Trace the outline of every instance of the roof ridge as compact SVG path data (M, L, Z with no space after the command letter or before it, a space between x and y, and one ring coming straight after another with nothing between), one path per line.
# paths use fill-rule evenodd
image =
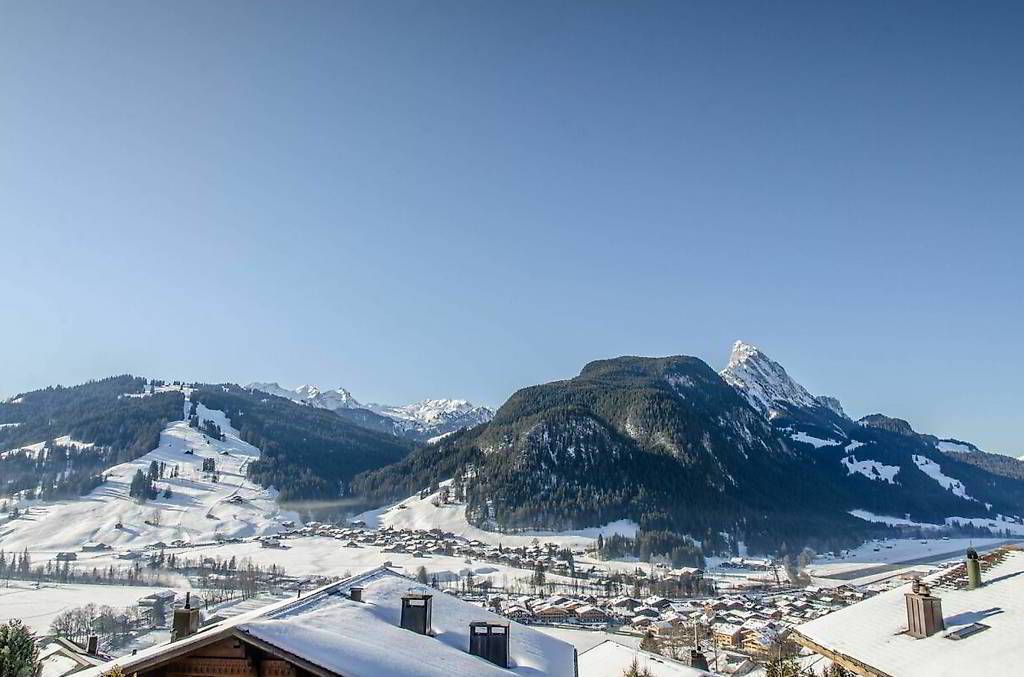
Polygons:
M357 583L370 579L384 573L400 576L402 575L392 571L387 567L382 565L372 569L326 585L312 591L305 597L298 597L272 608L263 607L263 614L256 614L251 618L247 618L246 622L263 618L270 619L275 619L286 613L290 613L322 601L327 596L331 595L336 588L352 587Z

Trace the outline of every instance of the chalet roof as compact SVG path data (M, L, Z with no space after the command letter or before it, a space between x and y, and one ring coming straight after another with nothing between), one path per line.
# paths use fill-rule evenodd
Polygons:
M924 579L934 595L940 598L945 629L927 638L915 639L907 634L907 615L905 597L911 586L904 585L797 627L794 635L801 643L839 655L871 668L877 674L904 677L938 677L968 673L983 675L1006 674L1008 667L1024 661L1024 646L1019 642L1024 630L1024 551L1005 548L983 556L983 587L967 591L963 564L950 567ZM978 623L988 628L962 639L953 639L948 635Z
M287 600L208 626L196 634L173 643L156 646L80 674L84 677L97 677L118 663L126 674L148 669L230 635L255 645L268 647L303 662L304 666L323 675L344 675L348 677L439 677L443 676L490 677L543 674L564 677L574 676L575 651L572 645L521 625L476 606L437 591L382 567L321 588L299 599ZM470 621L488 621L510 625L510 669L503 669L468 653ZM411 593L433 593L432 636L420 635L400 628L401 596ZM363 587L362 602L352 601L348 595L350 587Z
M646 668L653 677L709 677L712 673L697 669L676 661L638 649L633 649L610 640L606 640L579 655L579 675L587 677L621 677L635 659L640 668Z
M102 664L105 659L87 653L75 643L67 639L59 637L47 637L36 641L39 649L40 677L59 677L76 672L88 667Z

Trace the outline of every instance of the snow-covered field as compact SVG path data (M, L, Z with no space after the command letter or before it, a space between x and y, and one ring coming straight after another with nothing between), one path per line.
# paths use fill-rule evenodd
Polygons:
M851 551L841 559L830 559L820 558L807 568L810 574L817 577L828 577L878 566L934 557L941 559L948 555L950 559L959 559L969 546L982 551L994 547L1006 540L999 538L954 538L945 540L941 539L891 539L883 541L870 541Z
M275 492L263 489L245 478L246 465L259 457L259 450L241 440L223 412L209 410L200 405L198 411L200 419L214 421L224 433L224 441L214 440L182 421L170 424L162 433L159 447L136 460L110 468L106 482L81 499L47 503L22 503L23 517L0 525L0 547L10 552L27 548L34 553L78 552L83 544L91 542L108 544L115 549L136 548L161 541L167 543L180 539L191 543L210 542L219 537L248 537L278 532L281 520L296 519L296 515L281 510L274 501ZM137 470L147 471L152 461L165 464L168 476L176 465L180 475L155 481L161 495L142 504L128 495L130 482ZM205 458L214 458L219 482L201 470ZM103 553L80 553L77 564L81 566L94 559L102 558ZM162 491L168 486L173 495L164 498Z
M906 518L884 515L878 515L865 510L850 510L850 514L860 519L871 522L883 523L892 526L904 526L919 527L925 529L938 529L950 526L963 526L970 525L992 529L998 532L1008 531L1013 536L1024 536L1024 525L1002 515L996 515L992 518L946 517L944 524L935 524L912 521Z
M465 505L455 504L435 506L433 502L437 497L436 492L421 499L418 494L390 506L366 512L355 518L365 522L369 528L387 527L428 530L438 528L472 540L515 547L529 545L536 539L569 547L584 547L592 545L599 534L606 536L616 533L630 537L635 535L638 525L628 520L620 520L604 526L572 531L557 532L543 531L528 531L506 534L487 531L469 524L465 515ZM451 480L441 483L441 487L451 484Z
M8 587L0 587L0 623L15 618L20 619L37 632L46 632L53 618L66 609L85 605L91 603L119 608L134 604L141 598L165 588L122 586L64 584L45 583L37 589L35 583L24 581L10 581Z

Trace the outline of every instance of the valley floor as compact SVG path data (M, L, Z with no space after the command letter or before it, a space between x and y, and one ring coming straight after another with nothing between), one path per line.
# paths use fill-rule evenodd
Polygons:
M38 586L34 582L20 581L10 581L0 585L0 623L12 619L19 619L38 633L46 633L54 617L66 609L93 603L99 606L105 605L117 608L133 605L141 598L162 588L134 586L59 584L44 583ZM182 580L182 586L188 586L187 581Z

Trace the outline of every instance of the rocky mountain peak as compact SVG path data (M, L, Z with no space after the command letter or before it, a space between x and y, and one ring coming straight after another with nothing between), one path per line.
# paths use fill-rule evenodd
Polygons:
M741 393L753 407L769 418L776 416L780 413L780 405L788 404L800 407L814 408L820 406L831 406L820 402L801 385L791 378L781 365L770 358L756 346L737 340L733 347L728 364L720 373L723 379Z

